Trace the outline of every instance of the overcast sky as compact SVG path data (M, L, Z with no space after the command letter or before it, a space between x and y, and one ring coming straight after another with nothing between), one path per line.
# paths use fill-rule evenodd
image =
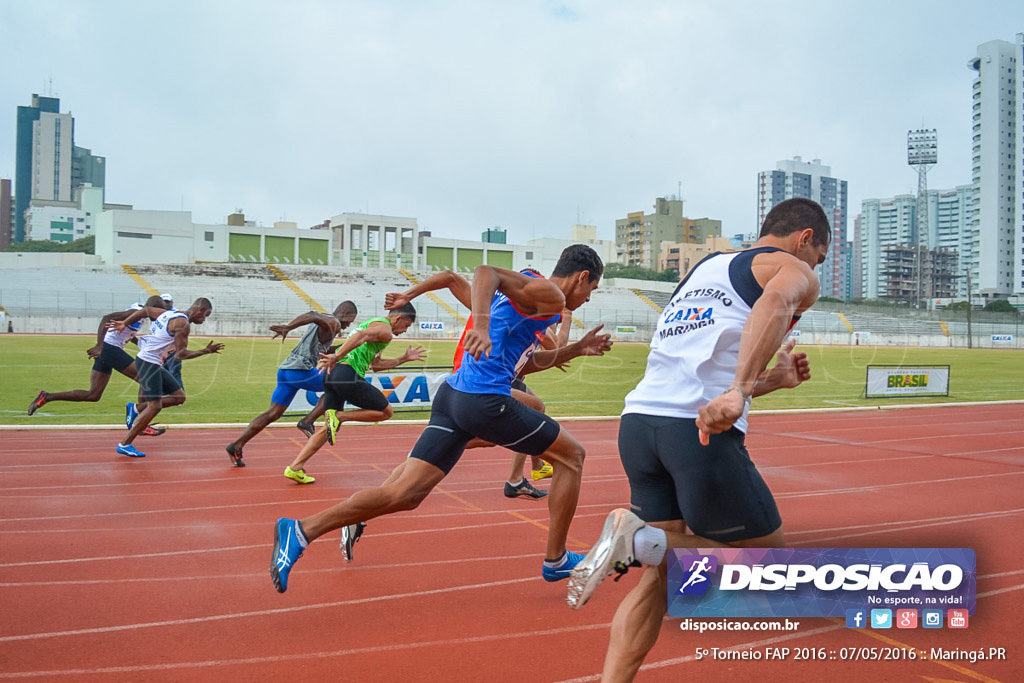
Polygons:
M75 143L107 158L106 200L152 210L189 210L197 223L221 223L239 207L260 225L286 219L305 227L347 211L414 217L436 236L478 239L481 230L500 225L515 244L546 236L568 238L572 223L597 224L599 238L613 239L614 221L632 211L649 211L656 197L682 193L686 216L722 219L725 236L756 229L756 174L787 158L819 159L849 184L851 229L862 199L916 192L916 174L906 165L906 133L914 127L938 128L940 162L929 174L929 187L949 188L970 182L972 59L979 44L1024 32L1023 1L644 1L315 1L209 0L166 3L83 0L0 0L0 139L0 177L14 178L16 106L31 104L32 93L56 95L75 118Z

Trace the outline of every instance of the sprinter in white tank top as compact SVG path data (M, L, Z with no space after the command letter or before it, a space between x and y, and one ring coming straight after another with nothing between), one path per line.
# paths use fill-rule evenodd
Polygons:
M816 201L792 198L769 211L754 249L734 254L713 255L696 266L677 289L654 334L646 376L628 397L620 425L619 451L631 487L631 510L617 509L610 514L599 539L569 579L569 606L580 608L607 574L643 565L641 580L625 599L614 616L602 680L632 680L658 636L666 606L667 583L665 557L670 548L721 546L773 547L783 545L781 519L770 492L743 446L750 398L781 388L796 386L810 376L805 354L792 354L792 343L779 350L795 319L818 299L819 283L812 269L824 260L832 234L827 217ZM772 371L764 368L779 353Z
M140 350L135 362L139 380L139 404L145 404L145 408L132 420L126 438L117 445L116 452L131 457L145 457L145 453L138 451L131 442L150 424L163 407L184 404L185 394L179 383L163 365L165 358L172 350L178 359L183 360L219 352L225 345L211 341L202 349L190 351L187 347L191 324L202 324L212 312L212 305L208 298L199 298L185 311L160 311L151 326L151 334L140 339ZM110 323L113 330L122 330L144 316L150 315L154 309L144 308L133 313L126 319Z

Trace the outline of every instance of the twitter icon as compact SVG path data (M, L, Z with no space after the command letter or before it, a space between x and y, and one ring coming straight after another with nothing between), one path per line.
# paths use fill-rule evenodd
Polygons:
M871 609L871 627L877 629L888 629L892 628L892 611L889 609Z

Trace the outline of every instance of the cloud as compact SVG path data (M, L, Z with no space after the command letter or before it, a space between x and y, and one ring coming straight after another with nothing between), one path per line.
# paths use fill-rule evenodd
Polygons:
M45 88L49 78L76 122L76 143L108 158L107 199L146 209L191 210L197 222L220 222L237 207L265 225L284 217L306 226L349 210L415 217L436 235L477 238L481 230L500 224L517 243L538 236L565 236L578 219L598 225L600 236L611 239L615 219L649 207L657 197L682 191L688 216L720 218L727 235L756 229L755 174L795 155L820 159L850 185L850 224L861 199L913 191L917 182L905 159L905 131L922 125L939 128L940 162L929 177L933 188L970 182L970 71L964 66L979 44L1024 29L1024 9L1016 2L992 2L974 7L951 1L894 3L700 2L435 2L185 2L170 6L146 3L39 0L0 5L1 55L8 64L29 53L31 68L0 73L0 110L8 112L9 126L0 126L0 176L14 177L14 109Z

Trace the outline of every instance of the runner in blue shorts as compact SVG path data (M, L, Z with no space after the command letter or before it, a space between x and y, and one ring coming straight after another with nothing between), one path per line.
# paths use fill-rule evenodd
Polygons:
M426 359L426 350L421 346L409 346L404 354L396 358L384 359L382 353L396 336L403 334L415 321L416 311L411 304L399 310L392 310L384 317L370 319L361 324L336 350L322 354L319 364L322 370L322 388L324 392L321 402L325 410L325 426L315 431L286 470L303 471L306 463L325 443L335 444L339 428L345 422L380 422L391 418L393 410L388 399L381 391L365 380L367 370L378 372L393 369L405 363ZM316 479L307 476L305 480L295 479L298 483L312 483ZM345 410L346 405L356 406L357 410Z
M48 403L59 401L82 402L98 402L103 395L114 370L135 381L139 381L133 358L124 349L127 343L134 340L144 321L140 319L122 331L110 330L110 323L117 320L124 320L135 311L147 308L162 312L166 307L159 296L150 296L143 305L137 303L125 310L110 313L102 317L97 333L97 343L87 351L88 356L94 360L90 377L90 388L51 393L41 390L28 407L28 415L32 415L40 408ZM154 436L162 434L164 430L149 427L142 434ZM149 316L151 320L157 316Z
M415 509L457 463L469 441L475 437L530 455L540 455L555 468L548 498L550 523L542 574L546 581L557 581L566 577L582 556L566 551L566 541L578 498L585 451L576 439L551 418L512 399L511 386L519 359L542 338L547 328L560 320L564 308L572 311L588 301L604 270L597 252L585 245L573 245L564 250L550 278L539 278L489 266L476 267L471 294L473 325L465 334L463 363L440 388L433 402L431 420L407 459L381 486L358 492L345 501L303 520L281 518L276 525L270 572L276 590L286 591L289 573L309 542L328 532L394 512ZM534 359L540 366L558 364L536 359L541 353L563 358L572 353L571 347L534 353Z
M299 391L322 391L322 375L317 366L320 356L331 348L337 335L354 321L358 310L352 301L344 301L329 315L313 311L303 314L286 324L271 325L269 329L274 333L273 338L281 337L283 343L289 332L299 327L306 326L303 336L277 370L277 386L272 394L270 407L252 420L240 436L225 447L235 466L242 466L243 446L264 429L282 416ZM302 469L293 470L288 466L283 475L300 483L311 483L313 478L307 476ZM300 422L298 427L308 434L312 431L311 424ZM315 417L323 407L317 406L311 414Z
M793 352L794 340L781 346L795 322L818 299L819 283L813 269L825 260L831 235L828 217L815 201L801 198L783 201L770 210L752 249L711 255L694 266L679 284L662 313L652 338L644 378L626 398L619 433L620 457L630 484L630 508L611 511L596 543L571 574L568 589L568 605L579 610L606 576L642 565L642 578L623 600L614 617L602 677L604 681L631 681L658 637L666 608L668 550L689 547L778 547L785 544L781 519L772 494L748 455L744 444L750 399L778 389L796 387L811 376L806 354Z

